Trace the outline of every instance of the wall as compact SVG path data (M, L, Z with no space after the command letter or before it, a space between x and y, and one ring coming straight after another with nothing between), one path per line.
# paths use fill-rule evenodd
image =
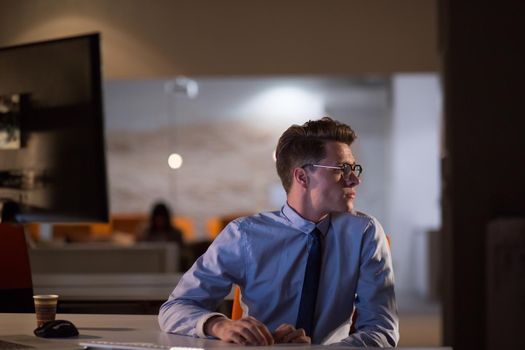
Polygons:
M391 146L388 152L391 172L388 179L389 217L392 250L398 289L414 291L420 296L426 297L430 294L428 279L429 261L427 261L430 230L435 230L440 228L440 148L441 120L442 105L439 78L436 74L399 74L394 76L392 89L393 101L392 118L390 132Z
M201 0L153 1L141 0L3 0L0 15L0 46L96 31L101 31L105 78L115 79L161 79L182 74L199 77L233 75L330 75L334 76L436 71L439 67L437 48L436 0L382 0L374 1L318 0L302 1L254 0L250 1L236 0L209 1ZM159 169L156 176L148 171L157 160L162 161L165 155L144 156L137 168L129 168L126 152L136 151L148 154L148 149L158 149L171 143L169 136L182 132L180 138L189 136L185 129L167 130L151 121L150 130L158 129L166 135L149 144L136 135L128 136L111 132L108 143L113 192L117 190L120 203L126 203L126 209L143 209L151 199L172 192L187 191L168 169ZM362 196L359 206L379 217L388 229L391 225L384 198L387 184L373 174L386 173L384 162L367 164L362 192L371 194ZM139 105L120 95L128 109L124 114L130 127L138 123L150 123L153 114L162 119L178 112L184 102L168 100L164 95L151 96L151 105L161 104L166 112L153 112L149 104ZM361 133L362 150L369 150L373 157L386 157L388 123L370 133L363 131L374 124L370 119L350 120ZM135 188L137 179L160 185L148 189L149 196L137 200ZM261 133L266 145L260 149L261 158L267 153L281 129ZM208 170L202 164L215 166L220 160L208 155L204 161L191 168L186 177ZM325 111L338 116L355 115L336 103L325 103ZM275 188L275 179L269 176L257 182L257 188ZM257 208L271 208L277 200L256 199ZM253 182L238 183L241 191L252 190ZM241 210L252 204L241 201L233 210ZM266 160L256 167L272 168L271 160ZM201 197L204 204L211 198L217 199L220 207L221 196ZM233 169L239 169L234 158L226 165ZM131 118L136 113L148 116L141 119ZM205 144L209 138L189 140ZM240 168L238 175L244 177L246 169ZM111 104L112 98L106 98L106 104ZM274 198L279 198L279 192L275 190ZM113 208L120 208L114 199ZM225 143L223 149L231 146Z
M317 0L250 0L223 0L219 1L197 0L3 0L0 15L0 46L60 37L95 31L102 31L102 49L106 78L157 78L181 74L192 75L314 74L390 73L401 71L435 71L438 67L435 0L379 0L375 1Z
M387 219L387 207L385 201L387 170L386 156L389 110L388 80L378 78L366 79L303 77L252 78L198 78L199 94L194 100L182 94L165 91L167 80L133 81L109 81L105 86L107 139L111 205L112 212L146 212L153 201L161 198L167 200L177 214L192 217L197 225L197 235L204 236L205 221L210 217L279 209L285 199L272 156L279 136L289 125L320 117L327 113L352 125L360 134L355 146L356 155L365 168L357 204L360 209L373 214L381 220ZM172 151L183 155L183 166L179 169L173 170L168 167L167 158Z

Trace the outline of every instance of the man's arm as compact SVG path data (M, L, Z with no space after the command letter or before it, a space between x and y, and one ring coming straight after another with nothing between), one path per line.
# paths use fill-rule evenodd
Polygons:
M244 276L244 250L241 232L238 227L237 222L233 222L219 235L207 251L183 277L171 295L168 301L161 306L159 313L159 324L162 330L167 332L202 337L214 337L227 341L245 345L273 345L273 338L266 326L254 318L249 317L234 321L219 313L213 312L231 290L233 283L240 284Z
M357 314L356 331L343 340L340 344L359 347L367 346L378 347L396 347L399 337L397 307L394 290L394 278L390 251L385 234L381 226L376 220L372 219L363 236L360 272L357 288L356 310Z
M244 277L244 266L243 241L237 223L233 222L227 226L215 240L204 255L198 259L194 265L183 276L167 301L161 306L158 317L160 328L166 332L202 337L208 336L204 333L204 323L210 318L216 315L224 315L214 312L227 294L231 291L232 284L241 282Z

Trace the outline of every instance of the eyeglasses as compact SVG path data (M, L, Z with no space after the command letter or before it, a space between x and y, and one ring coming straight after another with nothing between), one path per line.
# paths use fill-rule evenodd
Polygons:
M322 168L335 169L341 170L343 173L344 178L349 178L350 174L354 173L355 176L359 178L363 170L362 166L358 164L353 164L344 163L343 165L339 166L331 166L315 164L306 164L301 167L310 166Z

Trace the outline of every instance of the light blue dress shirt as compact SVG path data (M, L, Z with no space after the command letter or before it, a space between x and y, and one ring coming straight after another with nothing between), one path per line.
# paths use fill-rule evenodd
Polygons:
M312 239L309 233L317 226L299 215L286 203L280 211L264 213L235 220L228 225L214 241L208 250L182 278L166 302L160 308L159 323L162 330L173 333L204 337L203 324L216 313L212 312L230 292L233 284L241 286L244 315L252 316L264 323L272 333L281 323L296 324L307 258ZM339 327L349 323L355 304L358 314L355 333L344 335L338 345L395 347L399 339L397 309L394 291L394 279L390 252L384 231L376 219L361 213L337 213L316 224L322 235L323 255L312 344L334 342L334 336Z

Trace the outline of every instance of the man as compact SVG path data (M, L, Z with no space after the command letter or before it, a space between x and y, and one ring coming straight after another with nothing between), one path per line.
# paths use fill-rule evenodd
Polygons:
M342 345L395 347L399 337L391 257L384 232L377 220L364 214L352 211L361 168L356 162L350 146L357 136L349 126L325 117L320 120L308 122L301 126L293 125L282 134L276 150L277 170L287 194L287 202L280 211L260 214L235 220L224 229L207 251L183 277L159 313L159 324L164 331L201 337L215 337L226 341L247 345L270 345L276 343L307 343L322 344L335 333L339 326L349 323L354 307L357 313L356 331L340 340ZM233 283L241 286L244 318L234 321L221 314L212 312L230 291Z

